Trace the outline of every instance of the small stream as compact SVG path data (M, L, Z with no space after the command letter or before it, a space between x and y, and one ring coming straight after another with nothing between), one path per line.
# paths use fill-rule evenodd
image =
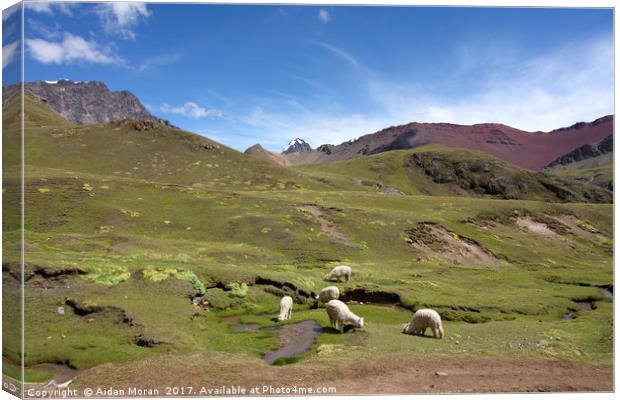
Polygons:
M256 324L241 324L237 319L230 324L230 329L235 332L253 332L261 330L274 331L279 333L279 348L271 351L266 354L264 358L265 362L272 365L278 360L283 358L292 357L302 354L310 350L314 344L318 335L322 333L322 328L313 320L309 320L278 326L264 326Z
M596 299L590 297L585 299L577 299L573 300L573 301L577 308L569 308L568 312L561 317L562 320L572 320L577 318L577 312L591 311L597 309L596 303ZM613 300L613 285L608 285L604 286L590 286L598 291L607 299Z
M602 286L594 286L598 291L602 293L604 297L609 299L613 299L613 286L606 287Z
M275 363L278 359L300 355L310 350L314 344L318 335L322 333L322 329L314 320L307 320L294 324L290 324L282 326L278 330L280 334L280 348L276 350L267 353L264 358L267 363L271 365Z

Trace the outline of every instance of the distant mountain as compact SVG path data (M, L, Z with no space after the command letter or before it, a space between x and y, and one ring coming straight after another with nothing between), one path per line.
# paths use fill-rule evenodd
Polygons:
M285 155L289 154L298 153L310 152L312 150L311 146L302 139L298 138L293 139L295 140L290 141L288 145L284 149L281 154Z
M352 159L393 150L413 148L428 144L439 144L450 147L458 147L482 151L521 167L533 170L540 170L556 159L583 145L594 143L604 139L613 133L613 116L609 115L588 123L583 122L549 132L527 132L501 124L489 123L470 125L460 125L445 123L412 123L387 128L338 145L322 145L313 151L287 153L287 158L294 164L310 164Z
M280 154L266 150L259 144L255 144L244 151L244 154L249 155L256 158L264 160L269 161L282 166L286 166L290 165L290 161L284 156Z
M135 120L166 122L151 115L135 95L128 91L110 91L104 83L96 81L73 81L65 79L55 81L40 81L24 83L25 90L33 94L52 109L66 119L75 123L83 125L103 123L128 119ZM7 102L20 88L20 84L3 87L3 105Z

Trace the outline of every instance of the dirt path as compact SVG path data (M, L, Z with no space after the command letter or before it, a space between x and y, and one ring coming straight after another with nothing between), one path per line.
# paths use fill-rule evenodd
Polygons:
M168 386L217 387L224 385L238 385L248 388L258 386L291 386L336 387L337 394L436 393L549 391L611 391L613 387L613 367L570 363L563 361L526 359L441 357L437 359L398 355L373 360L343 361L319 359L281 367L270 366L262 361L238 355L207 352L183 356L167 356L119 365L103 365L84 372L76 381L73 387L77 388L93 386L121 388L126 387L164 388Z
M352 247L359 247L336 228L333 223L328 220L322 210L321 207L312 205L301 206L300 209L312 215L319 224L320 226L320 231L328 237L334 242L340 243Z

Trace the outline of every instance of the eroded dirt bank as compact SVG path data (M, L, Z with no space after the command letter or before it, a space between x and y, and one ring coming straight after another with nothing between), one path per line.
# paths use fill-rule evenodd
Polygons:
M336 388L338 394L412 393L425 393L545 391L612 391L613 367L601 366L540 359L515 359L484 357L445 357L431 358L398 355L371 360L345 361L319 359L283 367L269 366L262 361L241 356L207 352L184 356L169 356L117 365L101 365L85 372L76 380L74 388L87 387L95 381L99 387L156 387L162 390L166 387L183 385L196 387L205 386L220 387L222 382L246 387L268 385L279 386L331 386ZM175 364L174 370L168 367Z

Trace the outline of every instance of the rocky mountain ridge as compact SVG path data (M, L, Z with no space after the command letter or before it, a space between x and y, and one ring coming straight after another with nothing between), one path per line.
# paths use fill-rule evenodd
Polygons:
M124 120L155 121L169 125L169 123L152 115L134 94L126 90L112 91L103 83L98 81L74 81L66 79L62 79L55 81L44 81L26 82L23 89L33 94L64 118L77 124L85 125ZM3 86L3 105L19 91L21 85Z

